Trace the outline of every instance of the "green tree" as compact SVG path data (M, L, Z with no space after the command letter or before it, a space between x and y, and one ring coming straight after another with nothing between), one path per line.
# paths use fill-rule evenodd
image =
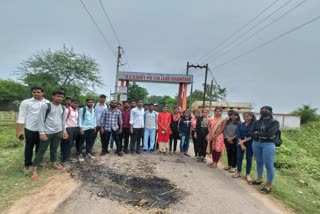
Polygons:
M309 105L303 105L303 106L299 108L292 112L292 114L300 115L301 117L301 124L303 124L314 121L318 121L320 120L320 116L316 113L318 109L319 108L313 108Z
M142 99L140 100L146 101L148 94L148 93L147 89L140 86L135 83L131 83L133 84L129 84L128 89L128 98L126 99L131 100L137 100Z
M19 69L20 78L24 83L30 87L37 85L43 86L48 93L50 94L53 89L61 89L65 91L67 95L75 97L79 96L81 94L91 93L96 86L102 85L99 68L95 60L86 55L75 53L73 49L69 49L65 46L61 50L53 51L49 50L45 51L41 51L22 63Z
M30 89L24 85L20 83L16 82L12 80L4 80L0 79L0 101L8 102L21 101L32 95L31 94Z

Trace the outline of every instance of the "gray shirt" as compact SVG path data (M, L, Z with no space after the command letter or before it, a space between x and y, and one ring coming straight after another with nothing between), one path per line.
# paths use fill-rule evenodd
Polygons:
M46 112L48 108L48 104L41 105L40 112L40 114L38 122L38 130L40 134L52 134L67 130L66 129L65 125L66 121L66 115L67 117L66 109L63 114L63 108L66 108L60 104L59 106L54 105L51 101L50 106L51 104L51 109L48 115L47 116L46 121L45 118Z
M234 137L236 134L238 127L239 124L237 123L233 123L231 122L225 127L224 132L225 137Z

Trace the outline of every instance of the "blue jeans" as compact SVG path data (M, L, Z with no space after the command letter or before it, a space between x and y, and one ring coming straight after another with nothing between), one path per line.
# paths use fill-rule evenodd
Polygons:
M180 152L188 152L190 140L190 133L182 133L180 144Z
M253 150L252 149L252 141L250 141L245 143L244 144L246 148L246 150L245 151L242 150L240 145L238 143L237 148L237 172L239 172L240 173L242 169L242 163L244 155L244 151L246 153L246 175L249 175L251 171L252 165Z
M156 129L152 128L145 128L144 131L144 147L143 149L145 150L154 149L155 139ZM148 142L150 136L150 148L148 148Z
M265 142L261 143L259 142L253 141L252 147L254 156L256 160L257 166L257 173L259 178L263 178L263 169L264 165L265 165L267 173L267 183L272 184L272 182L274 178L275 173L274 166L274 159L276 151L275 148L275 144L272 142Z

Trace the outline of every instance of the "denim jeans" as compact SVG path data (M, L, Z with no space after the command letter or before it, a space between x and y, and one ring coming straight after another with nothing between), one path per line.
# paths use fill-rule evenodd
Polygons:
M155 137L156 129L155 128L145 128L144 131L144 148L142 149L147 150L155 149L154 148L155 141ZM148 147L148 146L149 136L150 138L150 147Z
M251 141L244 143L246 150L244 151L242 150L240 145L237 145L237 172L239 172L240 173L242 169L242 165L244 154L245 152L246 154L246 175L249 175L251 173L252 163L253 152L252 147L252 141Z
M275 144L272 142L265 142L261 143L259 142L253 141L252 147L253 149L253 153L256 160L257 166L257 173L259 178L263 178L263 169L264 165L265 165L267 173L267 183L271 184L274 178L275 173L274 166L274 159L276 151L275 148Z
M190 133L182 133L180 144L180 152L188 152L190 140Z

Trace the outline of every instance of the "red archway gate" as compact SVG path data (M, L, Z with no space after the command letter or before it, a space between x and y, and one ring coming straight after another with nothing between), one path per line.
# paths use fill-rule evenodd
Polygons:
M119 72L118 76L118 80L122 81L121 82L121 87L127 87L130 81L139 82L150 82L175 84L179 84L179 86L177 104L179 106L184 110L186 109L187 105L187 85L193 82L193 75L174 74L160 73L153 73L131 72Z

